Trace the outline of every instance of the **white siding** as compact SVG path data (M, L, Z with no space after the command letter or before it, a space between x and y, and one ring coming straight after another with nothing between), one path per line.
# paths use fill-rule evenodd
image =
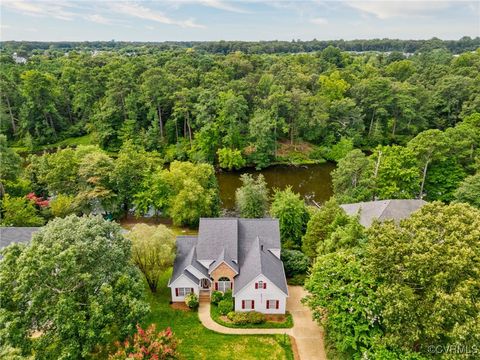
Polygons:
M190 279L183 275L181 275L177 280L169 285L171 288L171 292L172 302L183 302L184 300L184 296L176 296L175 288L183 288L181 287L193 288L195 293L199 296L199 285L193 282Z
M261 274L256 279L246 286L240 292L235 295L235 311L249 311L251 310L242 309L242 300L254 300L255 311L267 314L284 314L286 309L286 300L287 296L269 280ZM279 300L279 309L267 309L267 300ZM255 285L259 280L267 283L266 289L255 289Z
M276 257L280 259L281 249L269 249L271 253L275 255Z

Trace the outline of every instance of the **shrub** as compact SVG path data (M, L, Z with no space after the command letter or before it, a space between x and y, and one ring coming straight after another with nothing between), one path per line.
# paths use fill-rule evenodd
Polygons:
M192 309L196 309L199 305L199 302L198 297L195 293L191 293L185 296L185 303L188 307Z
M224 296L222 292L218 291L213 291L211 295L211 303L215 305L218 305L219 302L223 300Z
M285 271L286 277L292 277L299 274L305 274L310 266L310 258L300 251L296 250L292 250L284 249L281 253L281 258L284 264Z
M230 300L232 300L233 299L232 290L228 289L230 290L225 291L225 293L223 295L223 299Z
M169 327L165 331L157 332L155 324L151 324L146 330L137 325L137 333L135 333L133 339L127 339L122 343L118 342L116 343L117 351L109 356L109 360L142 359L174 360L179 358L179 355L176 350L178 342Z
M242 325L248 324L248 313L246 312L234 312L231 320L235 323L233 324Z
M234 317L235 319L236 312L232 311L227 314L227 318L232 321L233 321Z
M251 312L248 312L247 315L248 323L255 324L260 324L265 322L266 320L265 314L254 311Z
M218 303L218 309L221 315L226 315L233 310L233 301L229 299L224 299Z

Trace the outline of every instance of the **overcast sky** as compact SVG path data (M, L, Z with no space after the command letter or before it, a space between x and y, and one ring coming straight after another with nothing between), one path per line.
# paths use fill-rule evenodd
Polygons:
M473 37L480 36L480 1L365 1L351 0L323 1L319 0L303 1L269 1L247 0L243 1L207 0L115 1L53 0L1 0L1 40L73 41L94 40L156 41L175 40L290 40L294 39L309 40L382 38L427 39L435 36L444 39L457 39L464 35Z

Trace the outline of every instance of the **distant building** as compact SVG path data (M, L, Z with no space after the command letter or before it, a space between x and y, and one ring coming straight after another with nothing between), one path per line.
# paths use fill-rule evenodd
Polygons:
M347 214L351 216L355 216L359 213L359 223L366 227L370 227L375 219L380 221L393 220L398 223L401 220L409 217L414 212L427 203L423 200L411 199L400 199L396 200L383 200L340 205Z
M27 59L24 57L18 56L16 52L14 53L13 53L12 57L15 62L15 63L20 64L25 64L27 63Z

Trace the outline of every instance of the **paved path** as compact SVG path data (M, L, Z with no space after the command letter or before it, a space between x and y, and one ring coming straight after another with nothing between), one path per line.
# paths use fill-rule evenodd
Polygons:
M289 286L289 297L287 301L287 309L292 315L294 322L294 327L289 329L247 329L229 328L221 325L212 320L210 314L210 302L200 302L198 313L200 321L207 328L220 333L244 335L249 334L286 334L294 337L297 345L299 356L301 360L326 360L323 339L323 330L312 319L311 311L299 301L307 294L301 286Z

